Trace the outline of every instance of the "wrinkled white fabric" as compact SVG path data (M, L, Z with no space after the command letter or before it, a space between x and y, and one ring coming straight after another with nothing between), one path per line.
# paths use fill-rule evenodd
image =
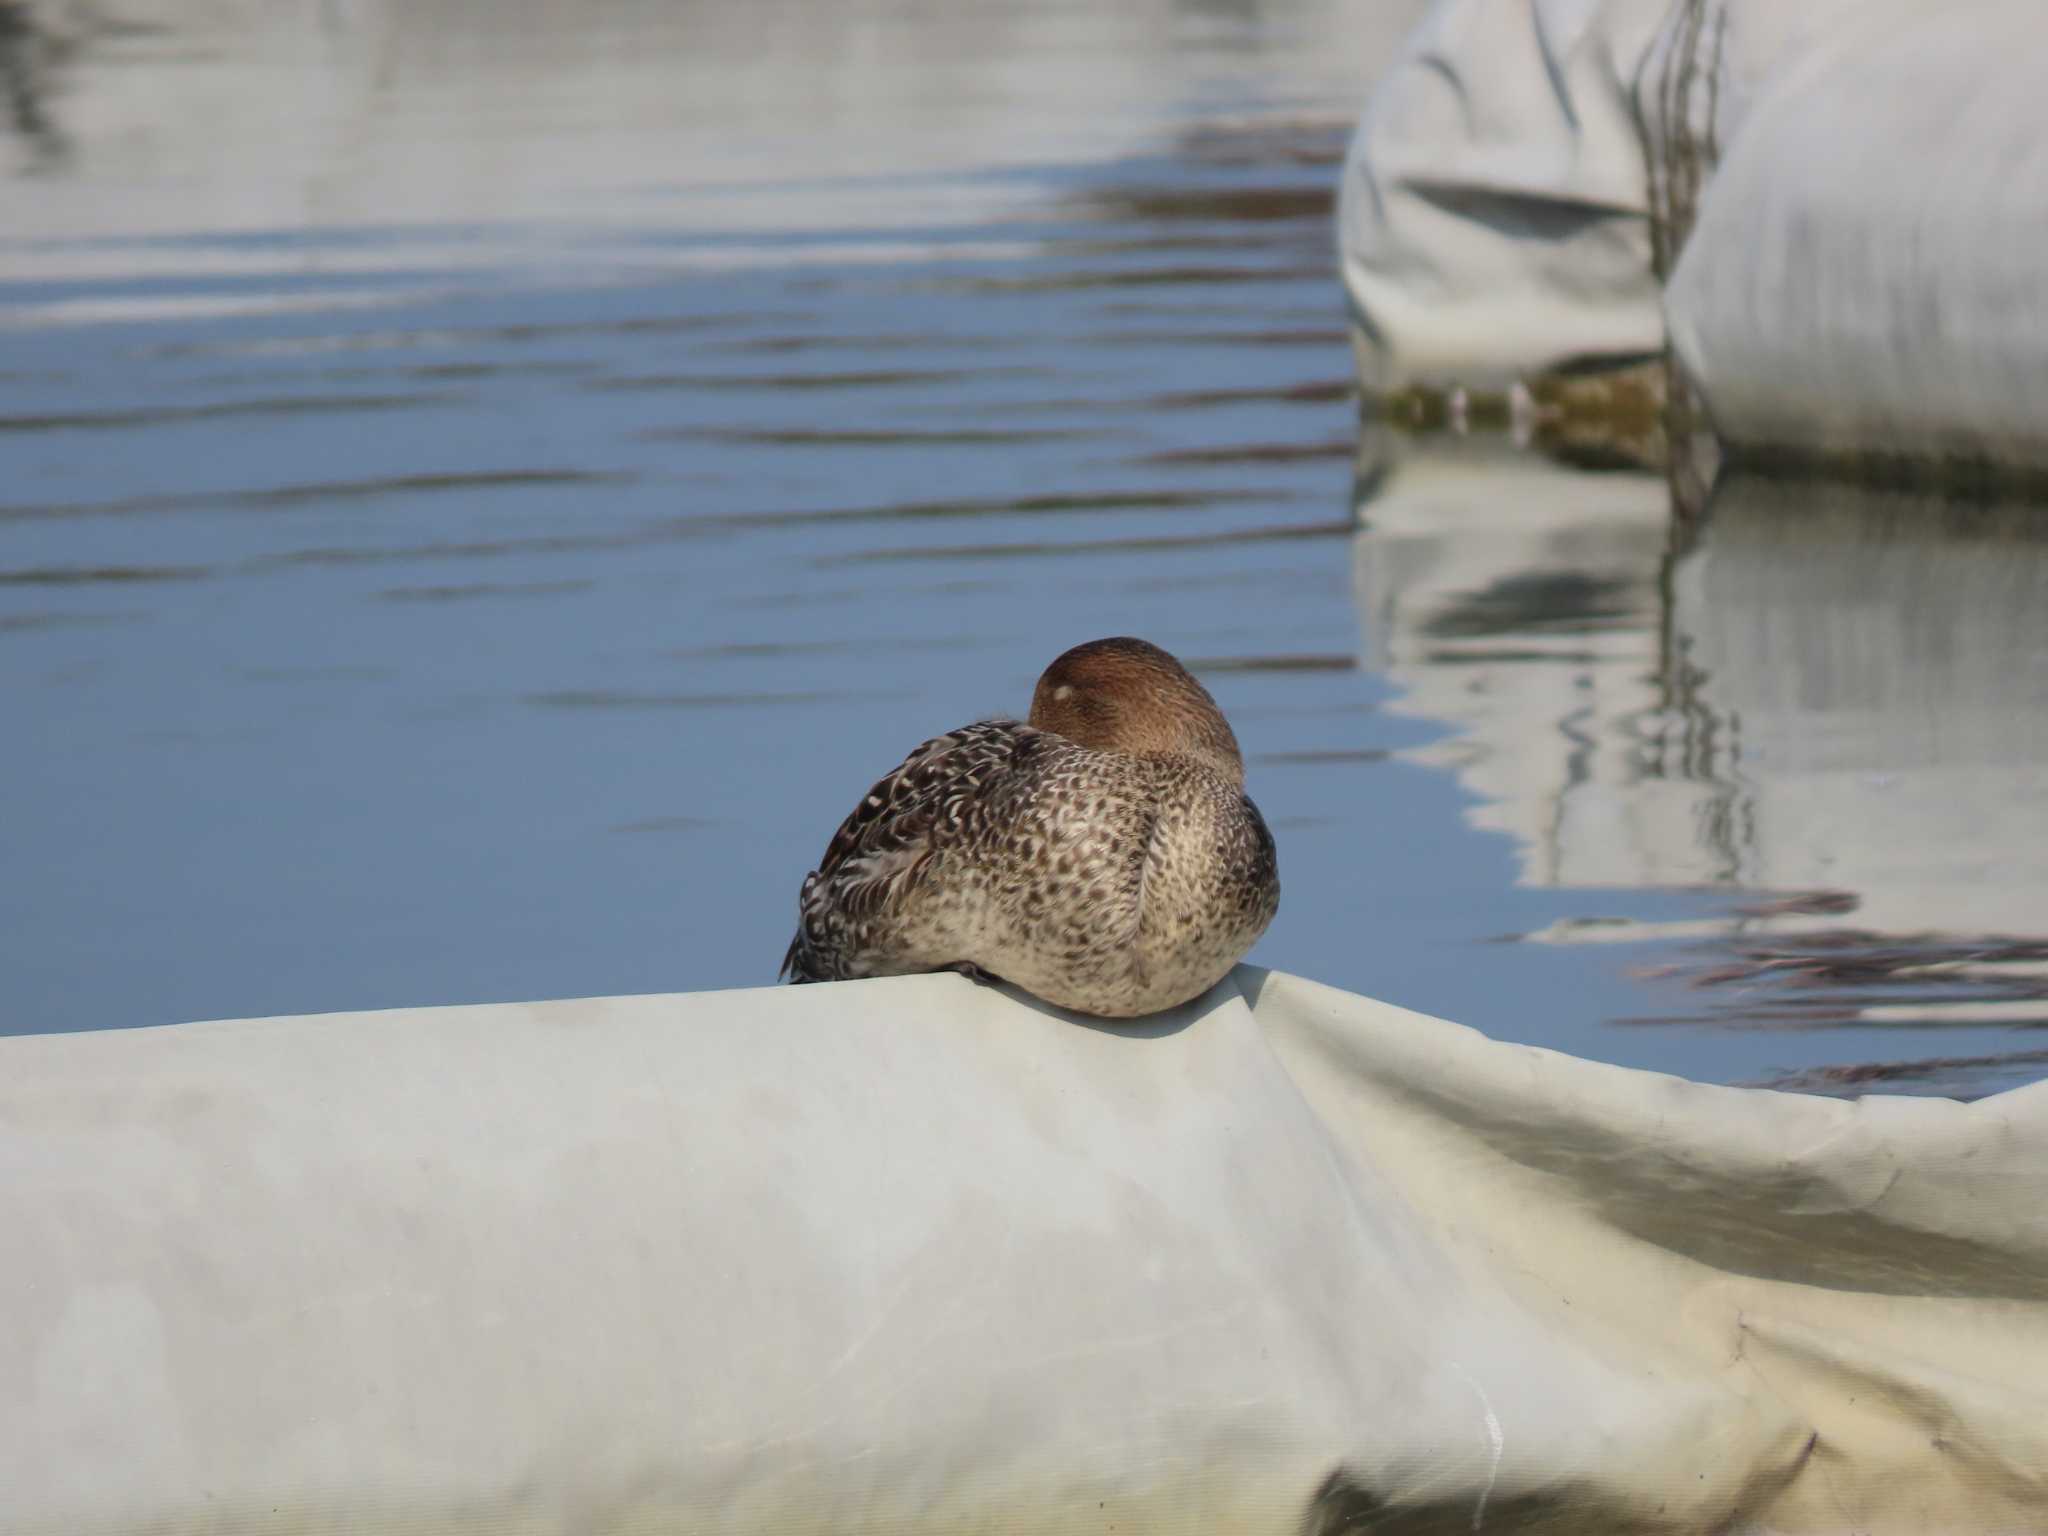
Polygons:
M2048 465L2048 303L2034 269L2048 236L2048 132L2031 63L2048 47L2048 12L2034 0L1979 0L1943 8L1908 0L1550 0L1510 8L1478 0L1439 0L1367 102L1344 170L1338 227L1362 380L1370 393L1412 384L1493 385L1576 361L1632 359L1671 344L1724 440L1739 447ZM1653 209L1673 264L1661 293L1654 260Z
M2048 48L2048 12L2033 0L1976 0L1962 7L1929 7L1910 0L1871 0L1845 9L1824 40L1795 51L1770 75L1727 145L1668 293L1673 347L1704 395L1718 432L1735 444L2048 464L2048 300L2039 278L2040 252L2048 247L2048 130L2035 63Z
M1710 174L1719 155L1740 135L1755 103L1780 71L1797 68L1809 52L1828 49L1874 25L1883 25L1880 10L1906 0L1682 0L1667 0L1664 21L1635 75L1637 119L1653 161L1661 162L1680 151L1676 142L1686 137L1707 159L1702 169Z
M2038 1523L2048 1491L2048 1084L1983 1101L1829 1100L1703 1086L1526 1049L1287 976L1242 969L1198 1003L1132 1028L1099 1028L951 975L790 989L236 1022L0 1042L0 1527L10 1532L815 1531L2014 1530Z
M1658 287L1651 270L1646 167L1631 96L1636 70L1666 12L1668 0L1536 0L1521 6L1490 0L1439 0L1371 93L1342 173L1338 215L1342 261L1363 381L1374 392L1415 384L1497 384L1580 357L1655 353L1664 346Z

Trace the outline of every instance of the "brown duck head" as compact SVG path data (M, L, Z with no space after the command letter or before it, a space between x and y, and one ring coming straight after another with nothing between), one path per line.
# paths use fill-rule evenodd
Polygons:
M1047 668L1037 684L1028 723L1093 749L1149 758L1181 756L1194 759L1238 786L1243 784L1243 762L1235 736L1210 694L1178 660L1163 649L1137 638L1115 637L1088 642L1066 651Z

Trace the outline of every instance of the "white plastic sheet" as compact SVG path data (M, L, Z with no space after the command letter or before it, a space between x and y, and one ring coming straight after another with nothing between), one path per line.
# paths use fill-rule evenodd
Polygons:
M2048 1084L1983 1101L1829 1100L1700 1086L1519 1047L1293 978L1243 968L1198 1003L1133 1028L1098 1028L949 975L809 988L241 1022L0 1042L0 1526L12 1532L360 1531L824 1531L2015 1530L2039 1525L2048 1493Z
M2031 62L2048 47L2048 13L2034 0L1978 0L1953 8L1912 0L1546 0L1511 8L1476 0L1439 0L1367 102L1344 173L1339 234L1363 381L1371 392L1412 384L1492 385L1578 361L1631 359L1672 345L1723 439L1739 447L2048 467L2048 306L2035 267L2048 238L2048 131Z
M1498 384L1578 358L1655 354L1665 343L1658 285L1652 272L1646 163L1631 96L1636 71L1664 16L1669 0L1538 0L1512 7L1492 0L1439 0L1370 95L1342 174L1338 216L1341 252L1362 378L1370 391L1414 384Z
M2048 12L2033 0L1976 0L1964 7L1929 7L1910 0L1873 0L1844 9L1830 33L1778 61L1727 145L1669 289L1671 339L1724 437L1741 445L2048 466L2048 297L2039 278L2039 253L2048 247L2048 130L2035 61L2048 49Z

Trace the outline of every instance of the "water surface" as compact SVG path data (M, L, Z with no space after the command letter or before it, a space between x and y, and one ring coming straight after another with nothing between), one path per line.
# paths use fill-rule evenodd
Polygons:
M1758 484L1726 486L1698 539L1674 544L1657 480L1563 470L1493 447L1405 443L1359 428L1328 220L1330 187L1357 98L1413 5L588 5L308 5L230 34L178 15L39 55L34 111L16 113L0 271L0 670L17 744L0 758L0 1029L47 1030L351 1008L765 984L786 942L798 882L853 799L918 738L984 713L1021 710L1042 664L1080 638L1136 632L1188 658L1231 714L1283 855L1284 912L1253 958L1517 1039L1713 1079L1975 1093L2040 1072L2048 926L2039 775L2047 556L2026 509L1932 507Z

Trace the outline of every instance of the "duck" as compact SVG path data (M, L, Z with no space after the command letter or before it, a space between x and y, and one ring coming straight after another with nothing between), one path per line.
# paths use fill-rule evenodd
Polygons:
M1065 1011L1106 1018L1135 1018L1173 1008L1207 991L1240 961L1277 914L1280 892L1275 841L1248 794L1239 742L1210 694L1177 658L1148 641L1122 635L1077 645L1057 657L1038 679L1027 719L987 718L925 741L872 787L834 834L817 869L802 881L797 929L779 974L796 984L952 970L981 982L1007 982Z

